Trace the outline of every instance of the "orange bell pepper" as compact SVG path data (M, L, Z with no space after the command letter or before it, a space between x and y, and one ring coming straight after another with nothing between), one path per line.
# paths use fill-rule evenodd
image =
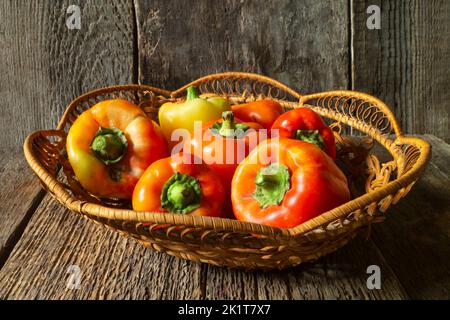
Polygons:
M157 124L147 117L139 107L125 100L114 99L102 101L84 112L78 117L69 130L66 144L69 161L81 185L92 194L102 197L123 198L131 198L134 187L141 175L152 162L168 155L168 149L167 144Z
M155 162L149 166L138 182L133 193L132 203L133 209L138 211L165 212L203 216L220 216L222 207L225 197L225 191L217 175L204 163L195 164L190 155L184 154L180 156L174 156L162 159Z
M261 125L265 129L269 130L277 118L283 113L283 109L281 105L277 102L272 100L265 99L263 100L258 100L256 101L238 105L232 105L232 110L237 118L247 122L255 122Z
M197 139L201 137L194 136L190 141L191 145L190 151L203 160L221 179L226 190L231 189L231 181L238 165L262 139L262 135L259 134L259 130L263 128L259 124L252 122L243 122L239 119L235 119L232 111L227 111L222 114L222 119L218 120L212 121L203 126L201 140Z
M219 177L225 189L226 197L228 200L224 207L223 217L233 218L231 205L229 200L230 196L231 182L235 171L238 165L260 141L266 138L260 134L259 130L263 128L259 124L252 122L243 122L239 119L235 119L232 111L227 111L222 114L222 119L210 122L203 126L201 136L194 136L190 141L191 145L184 149L196 155L204 161Z
M283 228L289 228L294 227L350 200L350 193L345 176L330 157L325 154L321 149L312 144L292 139L281 138L262 141L238 167L232 182L232 201L234 213L238 220L253 222ZM264 163L266 155L271 160L271 164Z

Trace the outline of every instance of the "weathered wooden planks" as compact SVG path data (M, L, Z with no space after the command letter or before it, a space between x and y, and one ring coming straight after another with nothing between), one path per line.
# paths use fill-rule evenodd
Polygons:
M450 142L450 118L449 113L450 89L450 74L449 70L450 56L450 2L445 0L415 1L374 0L353 0L353 32L354 36L353 47L353 88L373 94L388 103L390 107L394 109L397 117L405 131L411 133L431 133ZM366 28L367 10L368 5L378 5L381 9L381 30L370 30Z
M348 82L349 49L348 44L348 5L346 0L320 2L312 0L292 1L285 0L279 1L203 1L186 2L158 0L154 1L138 1L136 3L139 55L139 80L144 83L174 89L201 76L221 71L244 71L265 74L287 84L303 93L308 93L336 88L347 88Z
M330 89L351 87L374 94L384 100L394 109L404 129L414 133L432 133L450 142L448 107L450 76L447 71L450 58L450 3L444 0L418 1L367 0L313 1L266 1L263 9L259 1L235 1L182 3L175 1L67 1L50 2L42 0L30 2L7 0L0 3L0 92L2 99L0 106L0 138L3 146L18 148L27 134L34 130L54 127L68 102L76 96L90 89L118 83L141 82L171 88L175 88L199 76L218 71L235 70L258 72L274 77L305 93ZM66 27L67 7L72 4L80 5L82 30L70 30ZM381 30L368 30L366 26L368 5L379 5L381 9ZM348 37L352 25L353 41ZM354 19L350 24L350 9Z
M293 1L265 1L263 9L259 1L236 1L181 3L174 1L67 1L50 2L42 0L30 2L8 0L0 3L0 93L3 99L0 105L1 145L18 148L27 134L36 129L54 127L66 105L72 98L90 89L118 83L141 82L171 88L175 88L199 76L218 71L235 70L258 72L274 77L305 93L316 91L350 87L371 93L383 99L394 109L406 132L431 133L450 141L448 108L450 76L447 71L450 58L450 4L444 0L421 1L349 0L316 2L311 0ZM82 30L70 30L66 27L67 7L72 4L80 5ZM367 7L374 4L381 6L381 30L368 30L366 26ZM351 25L353 29L353 42L349 37ZM350 10L354 19L350 23Z
M424 175L405 198L390 210L386 221L382 224L373 228L372 238L395 273L409 295L414 299L450 299L450 199L450 172L447 161L450 157L450 146L443 141L430 135L424 137L433 145L433 157Z
M0 151L0 269L8 257L12 249L21 235L30 218L37 206L44 196L44 192L41 188L39 183L28 167L22 153L11 149L2 148Z
M198 299L201 294L200 284L201 274L200 264L183 261L145 248L134 241L120 236L115 232L99 226L67 210L47 195L34 214L23 235L7 262L0 271L0 298L7 299L184 299ZM75 270L73 266L77 266L81 272L79 289L72 289L67 285L74 284L71 280L71 270Z
M9 0L0 2L0 95L3 99L0 103L0 140L3 146L20 148L25 137L33 130L54 128L66 106L72 99L88 90L113 84L128 83L133 81L133 7L132 2L125 0L105 1L44 1L17 1ZM70 5L79 5L81 10L81 30L69 30L66 25L66 19L70 16L65 12Z
M268 272L248 272L240 270L230 270L208 266L207 276L206 299L293 299L297 300L312 299L408 299L408 296L395 275L378 250L371 241L365 241L361 237L335 253L314 263L309 263L289 270ZM366 282L369 275L366 268L371 265L376 265L380 267L382 276L382 286L380 290L372 290L368 289Z
M372 241L367 241L360 237L345 247L333 254L313 264L308 264L289 273L289 283L292 299L334 299L344 300L353 299L408 299L408 296L391 268L384 260L383 256L374 245ZM371 274L367 274L367 268L372 265L379 266L381 273L381 289L369 289L367 285L367 280Z

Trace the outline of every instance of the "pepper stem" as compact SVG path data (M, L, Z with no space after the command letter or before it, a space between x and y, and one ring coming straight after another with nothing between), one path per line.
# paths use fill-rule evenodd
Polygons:
M318 130L297 130L295 136L296 139L299 140L306 142L311 143L317 146L322 149L324 149L325 145L323 139L320 134Z
M259 170L255 179L256 188L253 196L258 202L262 209L272 205L279 205L283 201L285 194L290 188L290 175L288 167L282 164L275 163Z
M234 119L234 115L233 111L224 111L222 114L222 121L214 123L211 129L215 130L219 134L224 137L239 137L246 131L251 127L241 123L236 123Z
M167 209L169 212L183 214L187 214L201 206L200 205L202 196L201 187L199 181L195 178L189 175L178 173L176 173L164 184L161 195L161 202L162 208Z
M223 122L222 120L220 131L219 129L219 134L225 137L229 137L234 135L235 124L234 119L234 113L231 111L226 111L222 113Z
M127 150L128 144L127 140L124 134L120 129L114 128L100 128L96 134L91 144L91 148L96 155L103 163L107 165L114 164L120 161L124 156Z
M190 101L199 98L199 93L198 95L197 88L195 86L191 86L187 88L187 94L186 101Z

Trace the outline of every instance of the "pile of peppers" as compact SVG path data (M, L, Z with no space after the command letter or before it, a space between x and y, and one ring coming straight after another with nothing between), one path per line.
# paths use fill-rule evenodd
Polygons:
M188 87L185 100L166 103L159 108L158 124L150 118L136 105L126 100L116 99L103 101L84 112L75 120L68 133L66 146L69 161L80 184L86 191L99 198L129 199L134 210L141 211L221 217L285 228L295 227L350 200L350 193L346 177L336 164L336 147L333 132L313 110L303 107L284 112L283 107L276 101L264 99L233 106L226 98L215 96L200 96L195 87Z

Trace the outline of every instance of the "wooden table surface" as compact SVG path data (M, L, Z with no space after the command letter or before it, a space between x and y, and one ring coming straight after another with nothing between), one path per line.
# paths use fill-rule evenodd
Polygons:
M450 188L449 169L450 145L430 134L423 137L433 145L433 157L425 173L408 196L390 210L385 222L373 226L370 236L358 238L337 252L315 262L284 271L272 272L233 270L180 260L161 253L154 252L112 231L97 225L67 210L42 190L37 179L28 167L20 151L3 150L0 154L0 215L0 298L7 299L254 299L450 299L450 293ZM381 272L381 289L367 289L368 265L379 265ZM81 271L80 284L77 290L69 285L75 265Z

